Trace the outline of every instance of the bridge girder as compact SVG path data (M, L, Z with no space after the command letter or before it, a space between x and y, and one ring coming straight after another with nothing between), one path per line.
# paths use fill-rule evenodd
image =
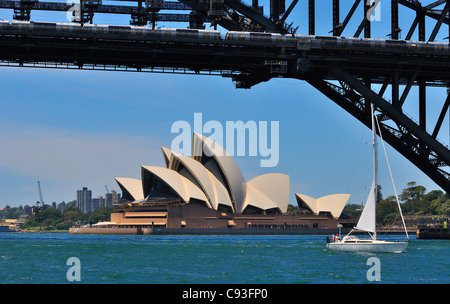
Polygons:
M440 167L450 167L450 151L422 128L403 113L401 109L394 106L383 98L381 90L377 93L371 89L370 84L366 83L362 80L354 77L345 71L337 69L333 71L339 84L335 84L322 78L314 77L304 79L319 91L329 98L369 128L371 128L370 104L373 103L380 119L380 125L381 135L389 144L421 170L437 184L449 193L450 190L449 185L450 175ZM448 105L449 96L445 102ZM386 123L391 121L391 125Z

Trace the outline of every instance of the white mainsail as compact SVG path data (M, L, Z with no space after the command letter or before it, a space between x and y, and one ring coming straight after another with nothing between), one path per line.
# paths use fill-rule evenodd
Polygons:
M375 180L374 180L368 197L359 220L356 227L354 228L356 229L373 233L377 232L376 231L376 201L375 188L376 190Z
M356 229L373 233L373 238L376 239L376 206L377 194L378 172L378 154L377 139L375 123L374 107L371 103L372 124L373 158L373 182L365 205L362 212L361 216L355 229Z

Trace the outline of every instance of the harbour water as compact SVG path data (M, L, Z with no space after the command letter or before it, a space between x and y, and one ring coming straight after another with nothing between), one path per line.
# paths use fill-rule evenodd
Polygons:
M327 251L325 244L325 236L305 235L258 235L254 236L212 235L179 235L175 236L141 235L74 235L66 233L2 233L0 237L0 283L65 284L101 283L126 284L138 283L179 284L320 284L338 283L441 284L450 284L450 242L446 240L417 240L413 237L407 251L400 254L342 253ZM369 275L372 265L367 261L374 256L379 260L379 281L369 281ZM78 266L79 280L69 281L72 266ZM69 258L75 258L78 264L70 262ZM387 236L394 239L400 236Z

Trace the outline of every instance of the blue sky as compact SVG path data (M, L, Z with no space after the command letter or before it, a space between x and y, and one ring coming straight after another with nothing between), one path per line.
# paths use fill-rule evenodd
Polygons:
M111 190L119 190L113 177L140 177L140 165L164 165L160 146L169 147L177 134L170 133L174 121L183 120L193 124L195 111L203 114L203 121L216 120L225 125L225 121L280 121L280 161L274 168L260 168L260 157L234 157L247 180L264 173L277 172L290 174L290 203L295 204L294 193L299 192L314 197L335 193L351 193L349 204L365 201L371 181L371 162L370 131L353 117L306 83L298 80L276 79L258 85L249 90L236 90L230 79L213 76L207 76L21 68L0 67L0 207L33 204L39 199L37 180L41 183L45 203L75 200L76 190L86 186L93 190L93 197L105 195L105 184ZM398 192L409 182L414 181L426 187L428 191L440 188L396 151L387 146L388 153ZM445 97L445 88L429 90L427 116L431 126L436 120ZM389 33L389 2L382 2L381 15L382 22L373 22L373 37L383 38ZM327 35L331 28L331 0L318 14L317 34ZM307 34L305 1L301 1L289 19L299 26L299 33ZM384 196L394 194L383 155L380 149L380 181ZM32 12L32 20L64 22L65 15L60 13ZM405 104L405 113L417 118L417 90L413 89ZM98 15L94 19L97 24L128 24L128 15L119 18ZM412 20L409 12L401 7L402 27L406 32ZM447 145L449 136L449 122L446 116L439 138ZM11 20L12 10L1 10L0 19ZM359 16L344 35L351 35L360 21ZM449 31L444 26L436 39L441 42ZM345 17L349 4L341 7L341 20ZM188 25L158 24L167 27L185 27ZM428 30L434 25L431 21Z

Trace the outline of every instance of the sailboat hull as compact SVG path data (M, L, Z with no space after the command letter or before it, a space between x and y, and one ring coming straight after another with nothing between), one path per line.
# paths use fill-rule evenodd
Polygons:
M399 253L403 252L408 246L408 242L401 242L379 241L361 241L357 242L351 242L329 243L327 244L327 248L333 251L350 252L372 252Z

